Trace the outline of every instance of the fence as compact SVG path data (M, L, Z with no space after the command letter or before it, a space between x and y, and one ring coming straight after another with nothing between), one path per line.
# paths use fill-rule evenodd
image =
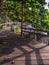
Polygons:
M33 33L39 35L48 36L49 38L49 30L39 30L31 28L22 28L23 32ZM46 35L46 33L47 33L47 34Z

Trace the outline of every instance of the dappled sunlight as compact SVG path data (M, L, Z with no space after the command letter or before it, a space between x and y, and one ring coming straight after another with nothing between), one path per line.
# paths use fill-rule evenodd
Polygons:
M23 48L28 52L32 51L34 49L32 49L26 45L24 46L20 46Z
M19 36L15 35L17 34L11 33L9 35L13 34L14 37L12 38L11 39L12 35L11 37L6 39L5 37L4 43L3 41L4 46L1 46L0 49L0 65L6 64L4 65L9 64L10 64L10 62L14 60L16 65L17 64L21 65L19 64L22 63L22 65L28 65L26 64L31 65L37 64L37 65L41 64L44 65L45 61L44 59L48 60L49 59L49 55L48 51L49 53L49 48L48 44L42 43L44 42L38 41L33 39L33 40L28 39L30 38L26 38ZM48 61L47 61L46 62L48 65L49 63ZM4 62L5 57L6 59ZM8 37L8 36L7 35L7 37ZM21 63L19 63L19 62L20 62Z

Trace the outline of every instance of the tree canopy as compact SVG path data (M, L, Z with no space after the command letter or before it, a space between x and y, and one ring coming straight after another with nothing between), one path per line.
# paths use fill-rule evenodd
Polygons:
M46 9L44 9L44 5L46 4L45 0L7 0L3 0L4 4L4 8L5 7L3 10L5 16L5 14L13 21L22 21L22 2L23 1L24 8L23 9L24 9L23 14L24 12L23 17L24 22L26 22L33 23L36 28L38 29L43 29L43 27L44 25L45 29L48 29L49 27L49 11ZM41 28L41 27L42 27L42 28Z

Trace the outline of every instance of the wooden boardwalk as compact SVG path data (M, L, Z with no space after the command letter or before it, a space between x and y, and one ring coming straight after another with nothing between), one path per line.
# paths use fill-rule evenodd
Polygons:
M4 46L0 45L0 65L49 65L49 48L48 44L46 44L42 42L38 42L34 40L25 39L21 38L16 38L14 39L8 39L4 40L4 45L2 45ZM14 61L14 63L13 64L10 62Z

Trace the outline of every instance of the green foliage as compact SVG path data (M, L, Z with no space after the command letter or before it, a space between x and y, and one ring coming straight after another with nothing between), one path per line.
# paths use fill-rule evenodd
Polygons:
M3 28L3 26L0 26L0 30L4 29Z
M44 25L46 29L49 30L49 11L46 9L43 14L43 16L44 16L42 21L43 25L43 27Z
M3 15L0 14L0 24L2 22L3 23L4 22L4 18Z
M15 0L17 1L13 0L6 0L5 5L6 3L6 10L5 8L4 13L8 15L11 19L13 21L20 20L21 22L22 12L22 1L20 0ZM29 0L25 1L27 0L25 0L23 4L24 4L24 17L23 15L24 21L33 21L34 19L32 18L36 16L37 18L38 16L37 17L38 14L38 9L40 6L39 2L35 0L31 0L33 1ZM29 10L29 8L32 8L32 11Z
M21 30L22 29L18 26L14 29L14 33L15 32L19 33Z
M34 24L37 29L41 29L46 28L44 29L49 29L49 12L48 11L44 9L44 5L46 4L45 0L5 0L4 4L5 2L5 9L2 11L4 11L4 15L5 14L13 21L22 21L22 3L24 5L24 9L23 7L24 10L23 14L24 12L23 17L24 22L30 22ZM40 26L39 24L40 22ZM22 2L22 1L23 1L24 2ZM40 20L40 21L39 22L39 20Z
M19 20L20 16L18 15L20 15L21 7L21 2L19 3L18 1L10 0L6 0L5 4L6 2L6 8L4 9L4 13L8 15L8 17L10 17L12 21L14 21Z
M46 4L45 0L37 0L39 1L41 5L45 5Z
M35 24L35 28L38 30L44 30L43 26L39 24L37 24L39 25Z

